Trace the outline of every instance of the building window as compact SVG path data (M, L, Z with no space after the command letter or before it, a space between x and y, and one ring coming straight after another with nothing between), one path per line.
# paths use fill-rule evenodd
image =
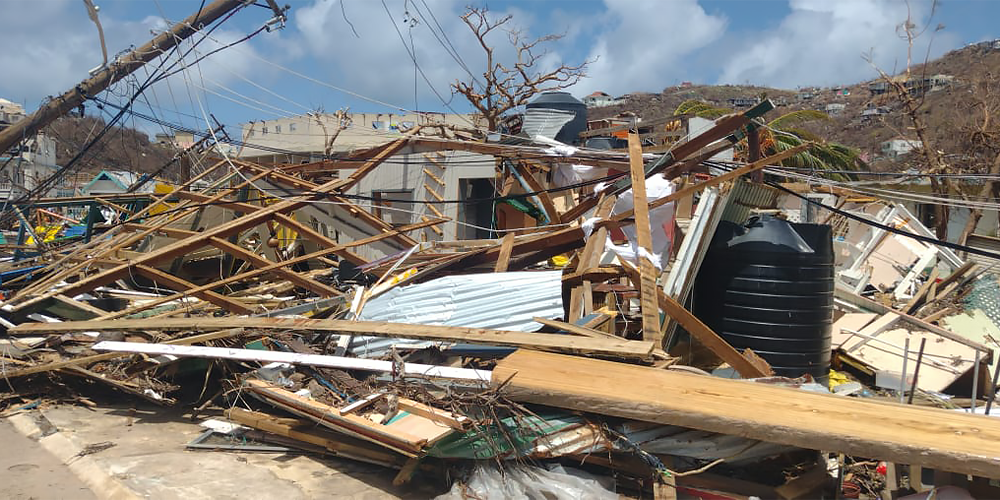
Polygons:
M291 132L295 132L296 130L296 123L290 123L288 127L289 131Z
M275 128L275 133L280 134L281 132L281 125L276 125Z
M415 122L409 121L405 121L401 122L400 127L401 129L406 130L413 128L415 126Z
M372 128L376 130L383 130L385 127L385 122L381 121L373 121L372 124Z
M414 216L414 203L413 205L414 194L412 190L376 190L372 192L373 202L373 210L375 214L395 227L412 224Z
M268 129L265 125L263 128L262 126L262 135L267 135L268 131Z

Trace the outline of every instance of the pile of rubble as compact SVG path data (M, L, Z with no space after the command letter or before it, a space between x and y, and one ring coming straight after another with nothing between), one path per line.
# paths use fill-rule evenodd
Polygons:
M666 155L643 154L637 134L630 134L629 152L583 150L532 137L508 144L419 135L416 128L387 144L337 160L273 167L225 157L171 193L75 200L107 212L106 223L80 237L21 245L4 265L0 409L7 415L63 400L92 405L87 392L106 387L159 406L191 405L195 414L230 423L214 426L191 448L267 451L269 442L394 469L394 483L456 481L444 498L615 498L618 491L636 497L747 498L886 497L904 490L928 491L920 468L938 470L937 486L958 482L971 491L996 492L985 478L1000 478L1000 423L962 410L989 414L996 388L989 303L997 278L938 244L904 206L796 185L764 182L756 174L809 145L748 163L712 163L711 157L733 146L769 102L741 114L724 117L703 133L675 143ZM394 225L350 190L375 170L400 168L384 161L402 152L436 158L458 150L495 158L501 199L517 201L544 224L505 228L500 238L444 241L439 227L454 223L433 206L450 201L429 196L420 222ZM44 199L19 208L53 210ZM815 217L817 202L835 210ZM752 259L777 254L773 266Z

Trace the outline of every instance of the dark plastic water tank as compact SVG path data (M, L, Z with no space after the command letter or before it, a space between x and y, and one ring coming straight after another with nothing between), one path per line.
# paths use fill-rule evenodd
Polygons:
M575 112L575 117L560 130L554 139L567 144L576 144L579 140L579 134L587 128L587 109L585 104L567 92L557 91L549 91L541 94L534 100L526 105L526 108L544 108Z
M829 374L834 287L833 253L830 227L825 225L795 224L768 216L753 219L744 227L726 221L720 224L700 270L695 287L695 314L728 342L739 350L749 348L769 362L777 375L796 377L807 373L824 383Z

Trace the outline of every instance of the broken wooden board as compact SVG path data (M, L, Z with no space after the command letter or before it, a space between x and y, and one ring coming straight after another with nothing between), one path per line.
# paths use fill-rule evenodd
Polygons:
M456 431L452 427L436 420L410 413L391 419L386 423L378 423L366 417L354 413L347 408L339 409L271 385L267 382L252 379L244 381L244 388L263 400L287 411L314 421L324 426L360 439L372 442L410 457L422 456L426 448Z
M1000 478L1000 457L995 444L1000 438L1000 421L994 418L936 409L867 401L747 382L547 353L518 351L499 362L493 373L493 385L505 384L507 394L515 400L739 436L781 444L868 457L901 463L924 465L938 469L992 478Z
M241 424L263 431L321 447L333 455L350 459L398 469L402 467L404 461L401 455L376 448L363 441L317 427L312 421L290 418L277 417L264 413L246 410L235 407L225 410L225 417Z
M314 319L252 317L248 318L193 318L165 318L152 322L144 319L132 320L112 320L22 324L9 331L14 334L58 333L86 331L198 331L219 330L237 323L243 328L252 329L289 331L336 332L341 334L407 338L446 341L455 341L512 347L518 347L576 354L585 354L634 359L650 357L654 346L653 342L590 338L568 335L533 333L431 325L413 325L396 323Z

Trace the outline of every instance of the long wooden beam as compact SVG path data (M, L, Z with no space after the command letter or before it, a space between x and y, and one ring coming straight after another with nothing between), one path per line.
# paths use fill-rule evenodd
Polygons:
M73 366L82 366L130 355L127 353L110 352L95 355L85 356L28 367L8 372L0 371L0 378L13 378L52 371ZM244 328L229 328L221 331L207 333L166 341L165 344L178 345L188 345L239 336L245 333Z
M586 354L637 359L649 358L653 349L653 342L606 339L598 339L556 334L533 333L432 325L416 325L396 323L315 319L253 317L238 319L241 327L253 329L310 332L330 332L355 335L365 335L446 341L456 341L535 349L578 354ZM232 326L233 318L164 318L153 323L144 319L99 320L53 323L27 323L19 325L10 331L15 334L30 334L93 331L192 331L215 330Z
M210 290L258 276L279 267L293 265L340 252L345 249L377 241L390 236L391 232L377 235L353 242L332 247L325 248L315 252L283 261L263 268L258 268L192 289L187 292L152 300L122 311L111 312L99 318L105 320L123 317L175 300L182 298L194 290ZM442 220L432 220L402 227L395 230L399 232L413 230L446 222Z
M500 361L493 371L493 386L505 385L508 397L521 401L737 436L810 449L841 453L991 478L1000 478L1000 457L995 446L1000 440L1000 419L946 410L870 401L863 398L848 398L768 385L577 357L520 350Z
M134 270L138 273L156 282L161 283L185 295L189 294L195 296L212 303L235 314L244 315L251 314L255 311L241 302L230 298L210 290L204 290L192 283L152 267L144 265L136 265Z
M130 268L134 265L143 264L149 265L169 260L205 246L210 237L227 237L265 222L271 218L273 214L290 212L309 204L312 195L290 198L267 207L166 246L153 253L149 253L131 262L124 263L116 267L82 279L58 291L49 292L17 306L22 307L35 300L48 298L57 293L62 293L72 296L127 276ZM367 173L373 167L400 150L409 139L409 134L384 146L381 152L361 166ZM314 192L325 193L336 191L357 181L356 177L346 180L334 180L317 187Z
M269 268L268 272L276 275L298 286L324 297L330 297L343 295L340 291L334 288L303 276L291 270L276 264L282 264L278 262L273 262L225 239L213 237L208 242L213 246L237 258L245 261L256 268Z

